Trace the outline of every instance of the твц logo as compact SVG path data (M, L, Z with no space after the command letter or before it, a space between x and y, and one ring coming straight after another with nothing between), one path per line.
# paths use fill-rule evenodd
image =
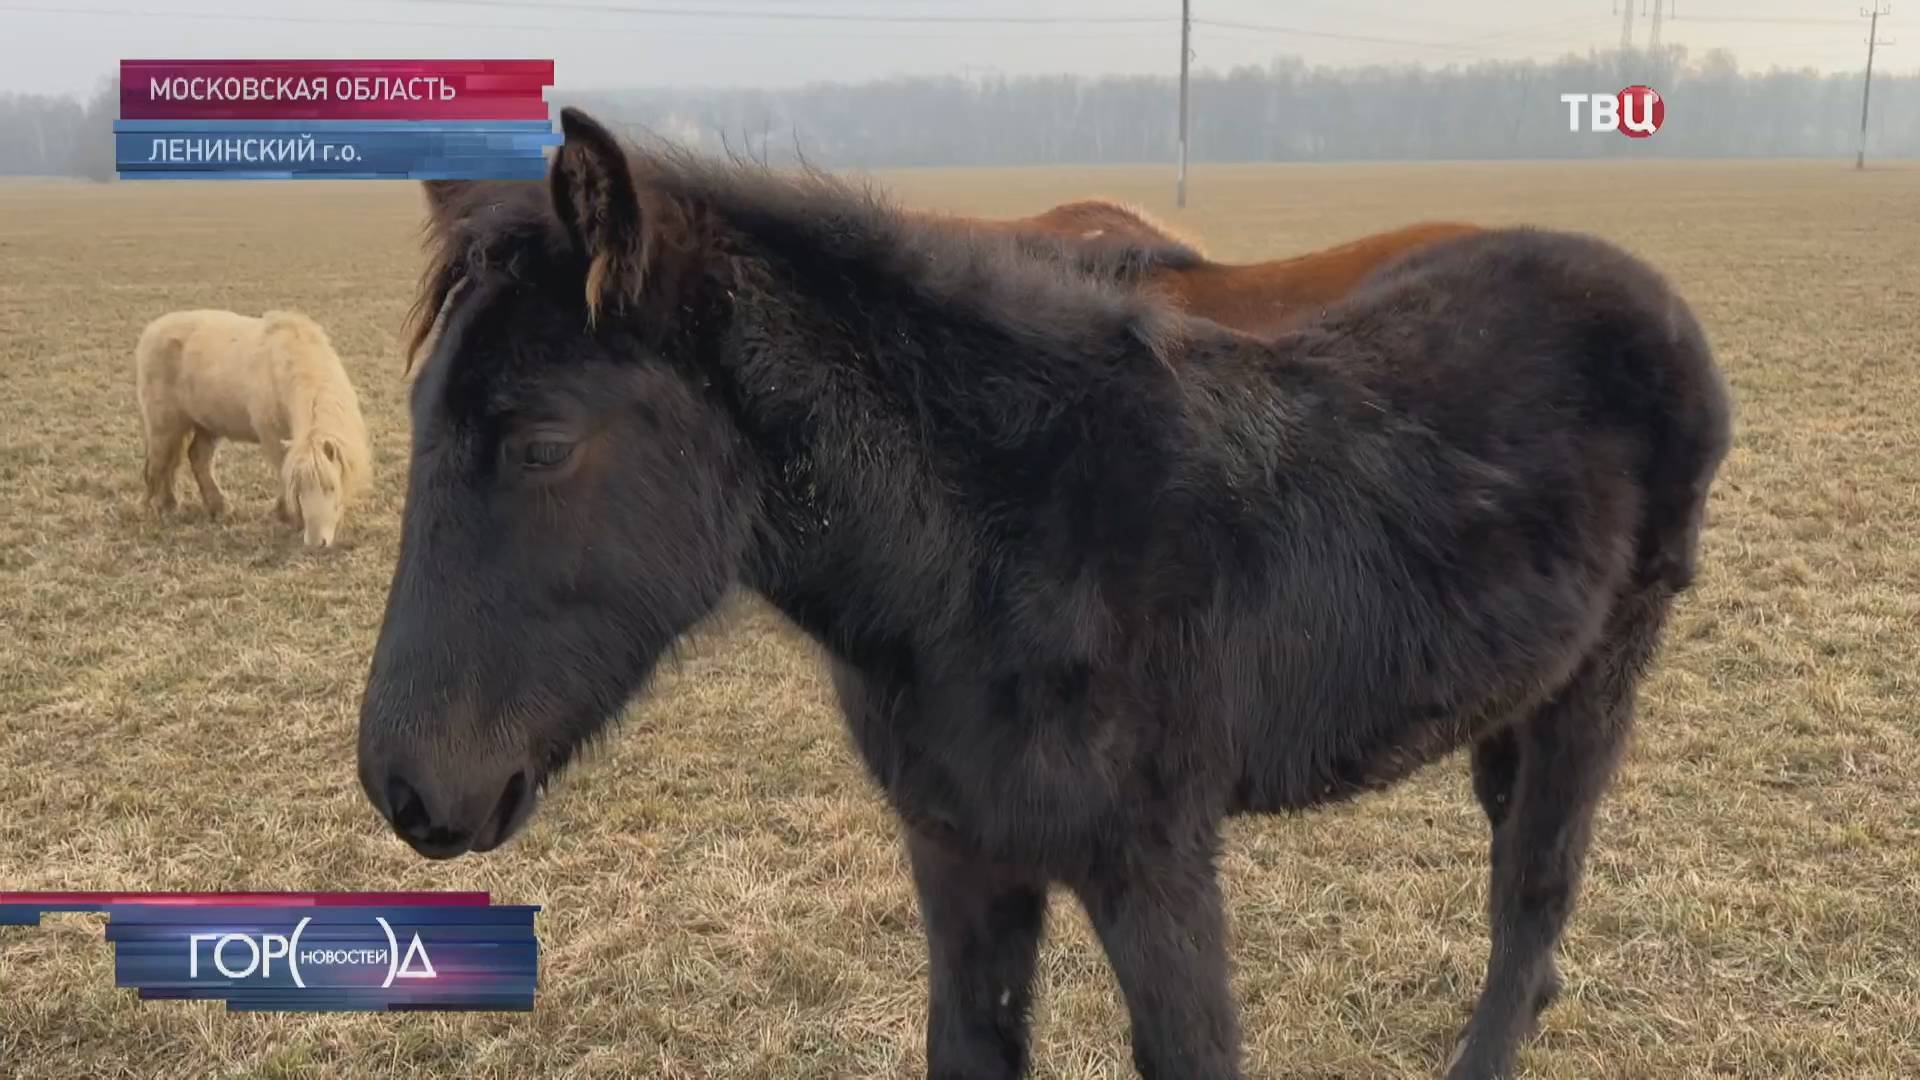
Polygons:
M1567 104L1569 111L1569 131L1580 132L1581 106L1590 102L1590 130L1594 132L1618 131L1630 138L1646 138L1657 132L1664 122L1665 112L1664 102L1658 92L1645 85L1632 85L1614 94L1567 93L1559 96L1560 101Z

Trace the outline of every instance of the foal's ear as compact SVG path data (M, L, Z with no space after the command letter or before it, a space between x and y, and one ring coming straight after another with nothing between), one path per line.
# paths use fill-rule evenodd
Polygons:
M457 201L460 194L467 189L472 181L460 180L425 180L423 185L429 208L436 212L441 212Z
M474 182L462 180L426 180L423 184L430 220L437 224L445 222L456 214L457 208L465 203L467 194Z
M573 245L589 261L586 288L589 313L597 313L609 288L624 296L637 296L644 284L644 240L641 203L625 150L608 130L577 108L567 107L560 111L564 142L557 152L550 176L552 201Z

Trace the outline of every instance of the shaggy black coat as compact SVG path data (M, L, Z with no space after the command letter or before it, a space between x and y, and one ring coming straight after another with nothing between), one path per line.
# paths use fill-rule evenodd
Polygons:
M930 1076L1017 1076L1026 1069L1030 983L1050 883L1064 883L1085 903L1127 997L1136 1063L1148 1077L1236 1077L1241 1066L1214 858L1221 820L1234 813L1304 809L1387 785L1457 749L1472 748L1475 787L1493 827L1489 977L1449 1075L1498 1077L1558 984L1552 955L1577 893L1591 818L1629 733L1634 695L1672 600L1692 579L1709 486L1729 441L1729 401L1694 316L1654 270L1613 246L1582 235L1507 229L1434 245L1396 264L1310 326L1266 344L1178 314L1120 282L1135 252L1059 247L914 224L868 191L627 147L571 109L551 186L435 185L421 335L441 329L413 389L414 449L402 549L362 709L361 776L371 799L411 844L437 858L498 845L526 819L539 788L640 689L661 653L738 582L763 594L826 647L860 756L905 824L931 952Z

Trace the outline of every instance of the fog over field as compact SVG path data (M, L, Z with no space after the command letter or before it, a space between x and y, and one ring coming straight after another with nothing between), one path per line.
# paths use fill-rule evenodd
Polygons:
M854 83L901 77L1173 75L1178 71L1179 0L344 0L325 6L294 0L169 0L146 5L123 0L7 0L0 13L0 93L85 94L124 58L341 57L384 58L524 57L555 60L562 91L632 87L787 88L825 81ZM1197 70L1227 71L1290 56L1331 67L1467 65L1483 61L1547 60L1620 47L1623 11L1611 0L1456 0L1441 7L1406 0L1192 0L1192 47ZM1663 6L1657 42L1700 56L1719 48L1739 56L1746 68L1858 72L1864 63L1866 25L1856 4L1813 0L1671 0ZM1651 0L1636 0L1629 29L1633 45L1644 49L1656 40ZM1920 70L1912 49L1883 50L1879 65L1888 72ZM1887 37L1899 37L1903 10L1884 21Z
M1171 162L1177 150L1179 6L1166 2L781 0L681 6L600 1L546 5L510 0L363 0L335 9L206 0L146 9L0 3L0 134L0 174L111 176L112 80L120 58L255 57L533 57L557 62L553 103L584 102L629 130L773 160L862 167ZM1669 4L1656 43L1650 13L1638 9L1623 52L1621 10L1593 0L1464 0L1441 9L1390 0L1274 5L1250 0L1203 0L1193 6L1190 157L1197 162L1853 155L1858 138L1867 25L1854 6L1791 0ZM1865 148L1872 158L1920 156L1920 71L1911 48L1879 49ZM1613 93L1634 82L1654 86L1669 102L1667 125L1650 141L1571 130L1561 93ZM1882 19L1880 38L1899 34L1899 14Z

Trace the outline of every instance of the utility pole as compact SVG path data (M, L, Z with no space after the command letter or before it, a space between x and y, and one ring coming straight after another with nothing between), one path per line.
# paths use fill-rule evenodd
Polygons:
M1189 100L1188 96L1190 48L1190 0L1182 0L1180 75L1179 104L1179 158L1176 203L1178 207L1184 208L1186 204L1186 190L1188 151Z
M1649 35L1648 52L1657 54L1661 45L1661 33L1663 17L1664 0L1654 0L1654 4Z
M1878 0L1872 9L1861 9L1861 17L1870 17L1870 30L1867 42L1869 49L1863 91L1861 125L1856 160L1856 170L1864 170L1864 152L1868 129L1868 114L1874 53L1876 44L1893 45L1891 41L1879 42L1877 38L1877 21L1881 14L1891 14L1890 5L1883 8Z
M1623 52L1630 50L1632 46L1632 28L1635 0L1622 0L1622 26L1620 48Z

